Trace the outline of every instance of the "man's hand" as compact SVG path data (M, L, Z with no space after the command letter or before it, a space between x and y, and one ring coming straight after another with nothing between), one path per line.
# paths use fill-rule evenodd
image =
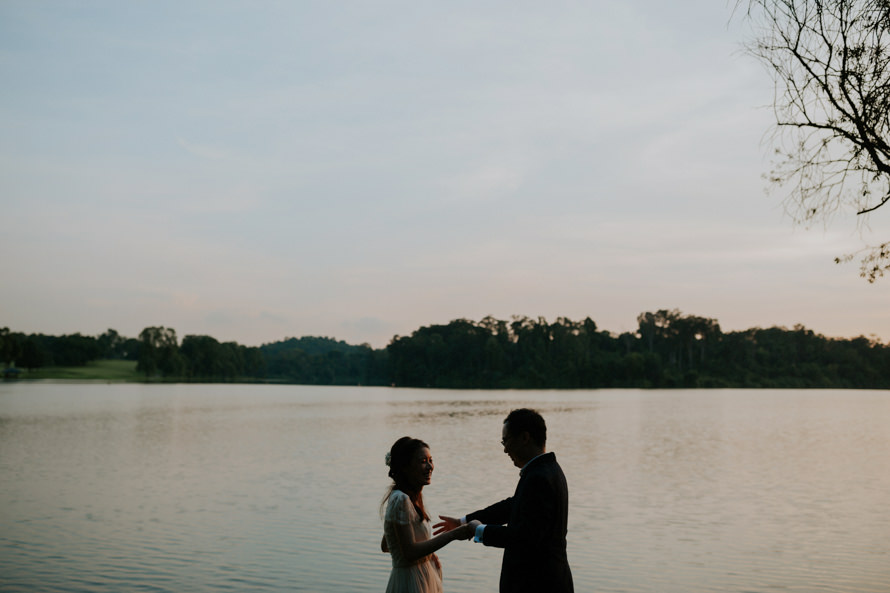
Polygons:
M441 521L433 526L434 528L434 535L450 531L462 525L459 519L451 517L439 515Z

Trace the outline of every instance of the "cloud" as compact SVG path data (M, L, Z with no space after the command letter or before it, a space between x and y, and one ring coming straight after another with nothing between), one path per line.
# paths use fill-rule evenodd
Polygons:
M443 182L445 193L444 204L466 201L475 203L496 200L515 191L521 187L525 176L524 168L520 165L498 164L480 166Z
M869 316L880 333L890 336L883 286L864 286L855 266L834 266L831 259L856 245L856 236L795 229L782 217L781 196L764 196L762 139L772 114L757 108L771 99L770 78L736 52L742 35L726 26L731 11L719 3L593 3L379 4L289 3L153 5L136 9L107 2L100 11L50 3L11 3L4 8L0 51L15 58L0 62L6 92L0 104L0 203L7 218L0 248L16 266L15 280L0 284L0 303L9 322L26 331L135 331L154 323L251 345L309 333L381 345L424 324L511 314L592 316L602 327L620 329L645 308L677 307L752 325L797 315L805 301L814 320L859 333Z
M203 159L214 160L225 160L231 158L231 152L222 147L210 145L193 143L182 138L178 138L176 143L190 154Z

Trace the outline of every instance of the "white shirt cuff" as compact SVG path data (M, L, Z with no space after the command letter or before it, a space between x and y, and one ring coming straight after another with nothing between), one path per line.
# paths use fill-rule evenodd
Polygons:
M484 524L478 526L475 531L474 542L479 543L483 543L483 534L485 526Z

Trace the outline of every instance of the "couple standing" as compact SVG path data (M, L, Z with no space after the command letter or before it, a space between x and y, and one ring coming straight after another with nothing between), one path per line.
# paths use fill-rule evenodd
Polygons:
M546 425L540 414L530 409L512 410L503 423L501 443L514 464L522 470L514 496L458 519L441 515L433 538L429 516L423 505L422 488L430 483L433 463L428 444L406 436L396 441L386 458L393 484L385 501L383 551L391 553L393 566L386 593L439 593L443 591L441 566L435 552L456 539L471 539L485 545L504 549L500 581L500 593L573 593L573 582L566 554L568 495L565 477L553 453L546 453Z

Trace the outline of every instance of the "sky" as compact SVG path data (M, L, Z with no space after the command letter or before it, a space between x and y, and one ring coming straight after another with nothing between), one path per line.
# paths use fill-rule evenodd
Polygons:
M741 50L751 31L729 1L689 0L419 2L393 1L0 1L0 251L5 269L0 285L0 326L27 333L99 335L111 327L129 338L151 325L253 346L299 336L322 336L380 347L423 326L463 319L528 317L593 319L602 331L636 331L638 314L666 308L718 320L724 331L800 324L822 335L890 340L890 278L870 284L860 277L858 262L836 265L833 258L858 249L887 226L890 213L877 211L866 226L846 215L810 229L795 225L783 208L784 190L768 190L773 87L768 71Z

